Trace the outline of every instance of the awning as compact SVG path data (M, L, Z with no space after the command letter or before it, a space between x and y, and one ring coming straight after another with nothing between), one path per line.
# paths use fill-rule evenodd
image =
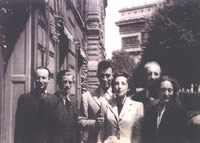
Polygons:
M86 59L86 55L83 49L81 47L80 50L80 55L85 59Z
M64 25L64 33L68 38L69 39L72 41L73 41L73 36L72 35L66 27Z

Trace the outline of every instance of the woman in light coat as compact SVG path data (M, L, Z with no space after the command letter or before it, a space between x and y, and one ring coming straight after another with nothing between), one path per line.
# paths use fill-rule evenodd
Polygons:
M139 102L131 100L129 97L133 87L131 85L130 79L128 74L125 72L118 72L114 74L112 86L114 92L116 96L110 103L110 104L107 109L105 118L104 143L113 143L111 142L120 143L140 143L141 141L141 122L144 115L144 113L143 104Z

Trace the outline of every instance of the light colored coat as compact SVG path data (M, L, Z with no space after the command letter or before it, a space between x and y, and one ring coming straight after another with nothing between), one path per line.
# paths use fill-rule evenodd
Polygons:
M141 122L143 118L144 114L144 108L142 103L135 101L134 101L127 97L127 98L124 104L120 113L121 114L118 114L118 110L117 103L116 99L115 99L111 102L109 107L107 110L105 118L105 129L104 133L105 137L105 142L108 142L109 139L113 137L117 138L117 142L122 143L140 143L141 141L141 126L142 128Z
M104 117L104 114L107 107L108 102L106 100L105 95L102 94L102 91L100 87L91 92L87 92L82 95L80 110L79 120L78 121L81 127L81 142L84 143L96 143L97 137L98 132L95 126L96 119L99 114L98 112L101 111L101 116ZM112 96L111 94L110 96ZM102 138L101 140L103 140Z

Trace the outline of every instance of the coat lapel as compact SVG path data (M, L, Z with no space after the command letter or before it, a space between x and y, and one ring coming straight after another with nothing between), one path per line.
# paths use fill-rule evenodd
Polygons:
M168 109L171 108L169 103L166 108L164 113L163 114L160 124L159 128L164 127L165 126L168 121L169 123L168 118L169 116L170 118L170 110L174 110L172 109Z
M129 113L129 112L132 108L132 104L133 104L129 98L127 98L124 104L121 112L119 116L119 121L122 119L125 114Z
M96 104L100 107L101 107L101 104L99 98L101 97L99 88L98 88L92 93L92 97Z
M124 116L128 113L129 113L130 110L132 110L132 104L133 104L129 98L127 98L124 104L121 112L119 116L117 104L116 100L113 100L110 105L109 108L114 115L116 120L116 122L120 122L123 117Z
M108 108L111 112L111 114L112 112L114 116L117 123L119 121L118 116L119 118L118 113L117 103L116 100L113 100L108 107Z
M108 102L106 100L103 96L101 92L100 91L100 87L95 90L94 91L91 95L94 102L95 104L96 102L96 104L99 108L101 111L102 116L104 116L106 110L108 106Z

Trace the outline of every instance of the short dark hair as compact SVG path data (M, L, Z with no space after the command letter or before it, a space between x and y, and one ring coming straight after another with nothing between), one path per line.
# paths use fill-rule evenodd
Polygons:
M33 74L34 77L36 77L36 72L40 69L44 69L48 71L48 77L50 78L51 77L51 73L49 69L47 67L41 66L39 68L38 66L35 70Z
M175 101L175 103L178 95L178 92L180 87L178 83L175 79L168 75L163 75L154 86L153 88L154 88L156 93L155 94L156 96L154 97L158 98L160 95L160 86L163 81L167 81L171 82L171 83L173 87L174 93L172 99L172 101Z
M98 69L97 74L99 76L100 71L105 70L109 68L112 68L113 70L112 62L109 60L104 60L100 62L99 61L98 67L97 71Z
M68 69L64 70L62 70L57 73L57 78L56 78L58 86L60 84L60 80L61 81L63 76L65 75L69 75L73 76L73 82L74 80L74 75L72 71Z
M127 78L127 80L129 91L127 92L127 96L131 96L136 93L136 89L132 79L130 75L125 71L119 71L115 72L113 76L112 87L112 92L114 92L114 83L116 78L120 76L124 76L123 77Z

